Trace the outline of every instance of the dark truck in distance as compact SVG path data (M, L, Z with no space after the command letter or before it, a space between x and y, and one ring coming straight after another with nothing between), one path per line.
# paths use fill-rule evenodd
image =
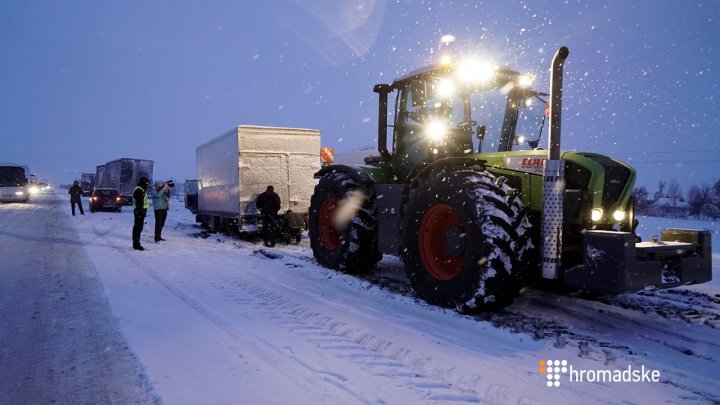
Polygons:
M90 196L95 188L95 183L96 173L81 173L80 182L80 186L82 190L82 196Z
M118 191L122 197L124 205L130 205L132 202L132 192L141 177L145 177L152 181L153 175L153 166L154 162L151 160L127 158L123 158L111 161L97 167L95 179L95 187L114 189Z

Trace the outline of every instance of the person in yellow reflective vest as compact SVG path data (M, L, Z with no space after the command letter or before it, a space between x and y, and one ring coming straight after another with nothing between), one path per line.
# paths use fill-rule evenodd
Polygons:
M145 218L150 202L147 192L149 181L146 177L142 177L133 191L132 196L132 203L134 214L134 223L132 233L133 249L138 250L145 250L140 243L140 236L142 232Z

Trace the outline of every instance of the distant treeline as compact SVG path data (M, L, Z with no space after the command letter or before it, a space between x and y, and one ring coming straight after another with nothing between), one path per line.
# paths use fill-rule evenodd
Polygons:
M635 187L632 194L635 200L637 214L643 215L678 218L690 218L709 220L717 220L720 216L720 179L712 185L705 183L690 186L685 194L677 180L659 181L657 187L652 194L643 186Z

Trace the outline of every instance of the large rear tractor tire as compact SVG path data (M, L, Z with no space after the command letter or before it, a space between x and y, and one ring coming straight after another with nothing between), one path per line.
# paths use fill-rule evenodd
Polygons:
M309 237L314 256L322 266L348 273L358 273L373 269L382 256L378 251L377 217L376 196L373 187L360 184L346 174L335 172L324 175L316 186L311 201L309 216Z
M441 170L419 181L418 186L411 191L404 212L402 223L402 242L401 251L406 273L418 296L431 304L467 311L475 311L485 309L499 309L511 304L520 287L521 274L524 270L522 261L528 261L533 247L530 236L530 224L517 192L508 186L502 177L496 178L489 173L466 170Z

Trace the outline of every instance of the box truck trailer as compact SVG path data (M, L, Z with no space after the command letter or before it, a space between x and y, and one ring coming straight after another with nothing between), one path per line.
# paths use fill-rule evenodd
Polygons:
M259 213L255 205L256 197L267 189L267 185L273 185L281 200L281 214L289 209L307 216L314 187L318 181L312 176L321 168L320 149L320 131L312 129L305 129L241 125L197 147L197 207L187 207L196 214L196 218L204 227L221 232L254 233L258 231Z

